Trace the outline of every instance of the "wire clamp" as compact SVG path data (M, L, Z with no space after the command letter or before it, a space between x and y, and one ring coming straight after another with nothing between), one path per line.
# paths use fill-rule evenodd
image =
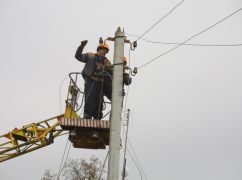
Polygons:
M131 75L134 76L137 74L138 70L137 66L136 68L135 66L132 72L131 70Z

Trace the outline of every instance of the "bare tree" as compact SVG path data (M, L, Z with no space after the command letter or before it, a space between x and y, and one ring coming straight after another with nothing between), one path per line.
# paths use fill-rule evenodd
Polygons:
M102 164L100 160L96 157L92 156L88 163L86 160L82 159L72 159L68 161L64 168L64 174L63 172L64 179L83 180L98 180L99 177L103 170L102 169Z
M50 170L45 170L44 176L40 179L43 180L54 180L56 176L56 174L51 174Z
M84 159L71 159L65 164L63 168L62 173L60 173L59 177L57 177L58 180L105 180L100 176L104 175L104 177L106 172L103 168L103 166L101 162L97 157L93 156L92 156L88 161ZM43 178L40 179L43 180L55 180L56 178L56 175L52 175L50 172L50 170L46 170Z

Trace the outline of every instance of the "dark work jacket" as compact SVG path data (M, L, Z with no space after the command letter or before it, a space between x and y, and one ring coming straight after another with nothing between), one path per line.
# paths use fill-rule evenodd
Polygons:
M123 83L128 86L132 83L132 79L129 74L125 72L125 69L128 69L128 66L124 66L123 79ZM111 76L112 77L113 75L113 68L112 67L108 67L104 70L110 75L110 76L109 76L108 75L106 79L109 85L110 84L113 82L109 82L112 78L111 79L110 77Z
M113 72L113 68L106 68L105 72L110 75L106 76L108 75L104 76L103 91L105 96L111 101L112 95L112 84ZM132 79L129 74L124 72L123 75L123 84L127 85L128 86L132 83Z
M102 57L97 55L97 54L92 53L88 53L82 54L83 48L85 47L79 46L76 52L75 57L78 61L85 63L85 65L82 72L84 77L91 77L92 74L98 71L102 71L103 65L104 65L104 61L106 58L107 57Z

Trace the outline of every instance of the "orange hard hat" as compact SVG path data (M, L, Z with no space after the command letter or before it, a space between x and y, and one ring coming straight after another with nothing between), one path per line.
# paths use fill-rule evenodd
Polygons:
M127 63L127 59L124 55L122 58L123 63L126 65Z
M97 46L97 51L101 49L107 49L105 50L109 51L109 48L108 44L104 42L105 43L99 44L98 48Z

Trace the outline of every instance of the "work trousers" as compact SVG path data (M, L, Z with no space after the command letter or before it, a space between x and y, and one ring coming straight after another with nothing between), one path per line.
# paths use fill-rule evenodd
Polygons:
M103 82L90 79L92 78L84 77L85 84L84 85L85 100L84 111L84 116L85 118L89 118L91 119L92 117L99 120L102 119L103 113L102 114L103 106L103 92L102 83Z
M112 79L111 74L110 76L106 76L104 77L103 90L104 95L111 101L112 93L112 81L111 77Z

